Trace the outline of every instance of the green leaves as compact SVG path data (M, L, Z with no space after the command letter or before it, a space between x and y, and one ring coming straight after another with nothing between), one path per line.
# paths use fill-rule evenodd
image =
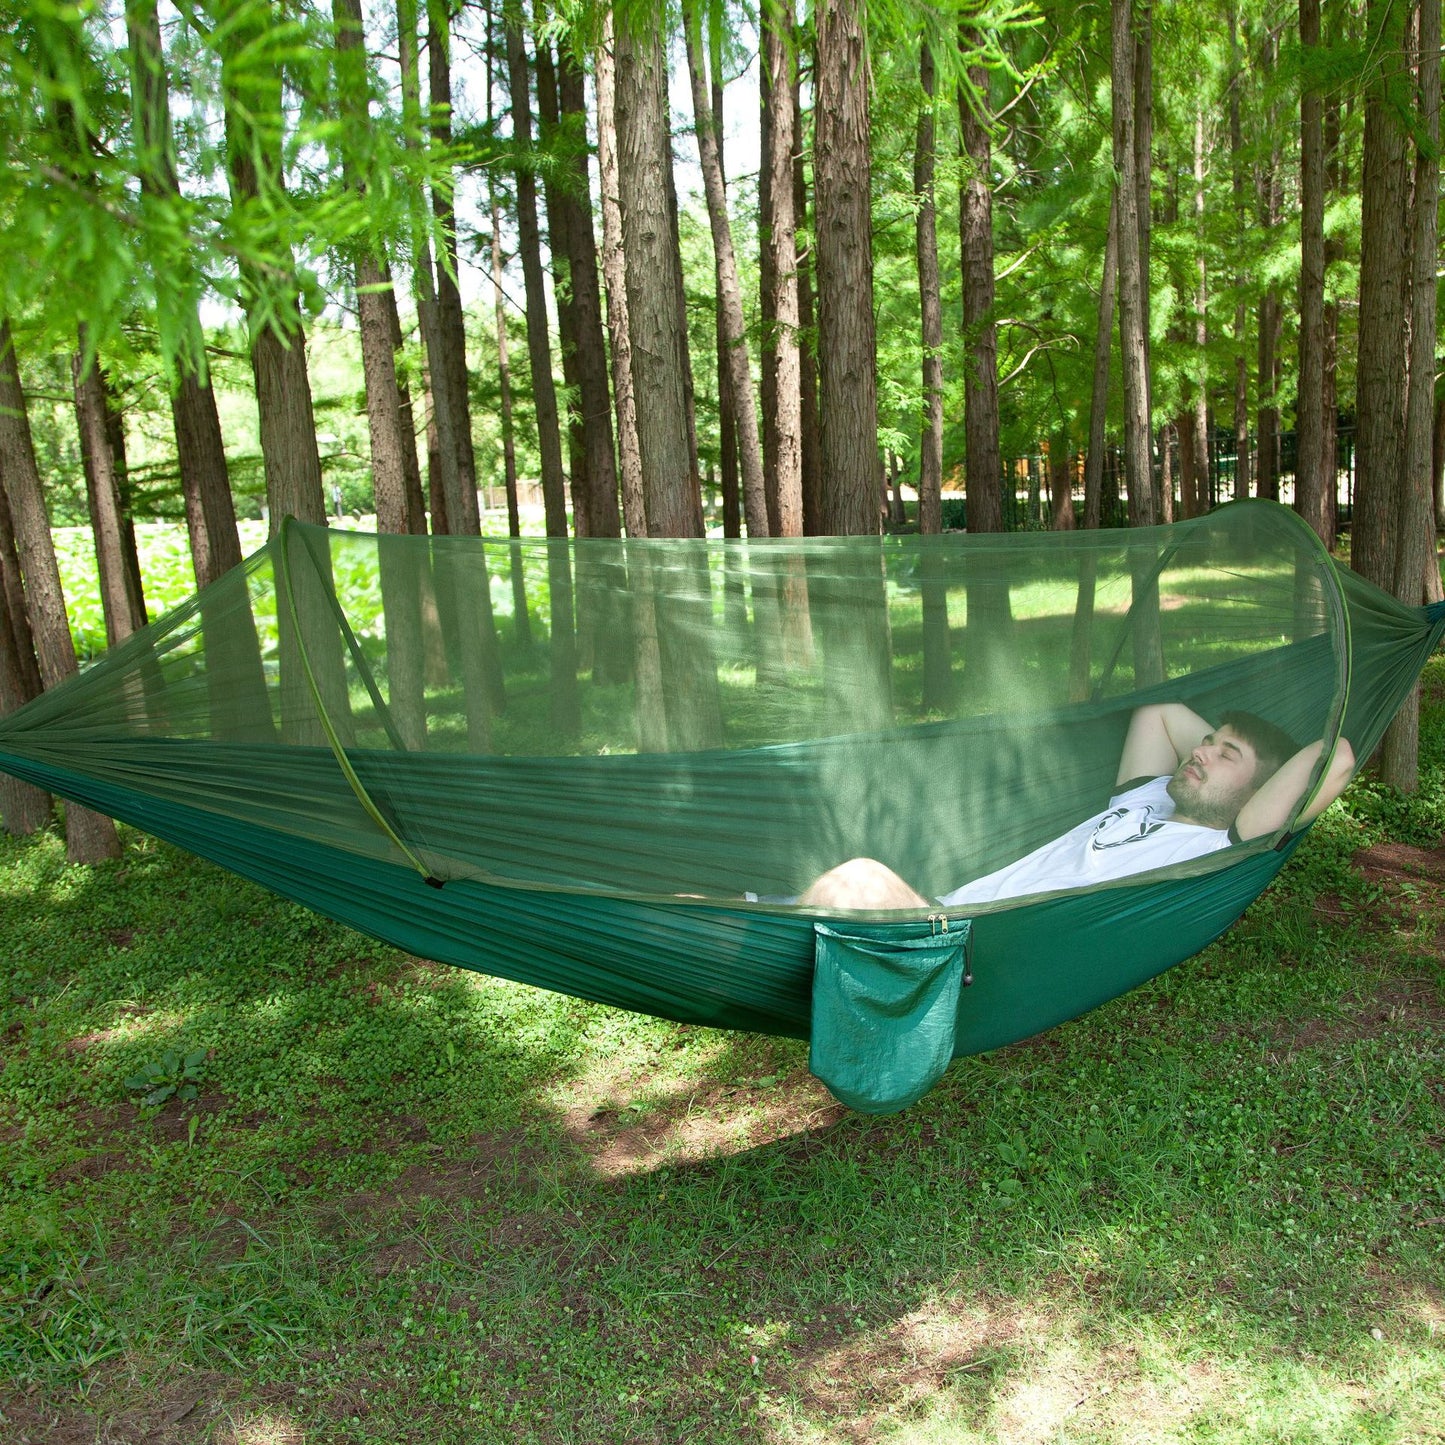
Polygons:
M133 1091L145 1091L140 1101L142 1107L159 1107L173 1097L188 1102L197 1098L204 1074L204 1064L209 1050L201 1049L182 1055L178 1049L166 1049L159 1059L148 1062L137 1072L124 1080L125 1087Z

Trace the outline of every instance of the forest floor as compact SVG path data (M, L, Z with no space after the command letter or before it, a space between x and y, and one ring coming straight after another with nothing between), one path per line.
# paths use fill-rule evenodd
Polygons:
M336 1442L946 1442L1422 1442L1445 1437L1445 658L1427 670L1421 792L1406 800L1363 780L1318 824L1279 880L1218 945L1126 997L1028 1043L956 1062L940 1086L904 1115L877 1121L846 1112L808 1075L803 1045L652 1021L407 958L134 832L116 865L71 869L56 836L0 842L0 1432L7 1445ZM197 1099L141 1108L124 1080L168 1050L205 1050Z

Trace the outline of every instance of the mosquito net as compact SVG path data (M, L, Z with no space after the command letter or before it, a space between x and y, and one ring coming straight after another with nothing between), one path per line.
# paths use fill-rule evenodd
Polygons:
M1358 752L1389 716L1366 700L1422 661L1397 636L1411 610L1346 579L1288 509L1250 502L1171 527L1128 531L774 541L514 541L367 535L288 523L245 564L66 684L0 724L0 765L45 782L85 777L113 800L137 796L363 858L404 864L435 884L463 878L518 889L688 900L787 899L822 870L856 854L878 857L931 897L1016 857L1096 811L1110 792L1131 710L1146 699L1179 698L1212 720L1229 707L1257 711L1302 742L1354 729ZM1179 867L1186 874L1225 866L1218 855ZM1358 692L1362 658L1375 683Z

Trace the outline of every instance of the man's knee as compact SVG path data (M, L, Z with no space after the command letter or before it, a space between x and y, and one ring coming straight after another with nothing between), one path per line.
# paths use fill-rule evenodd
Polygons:
M847 861L821 876L798 899L804 905L858 909L890 909L925 906L927 901L887 866L872 858L858 857Z

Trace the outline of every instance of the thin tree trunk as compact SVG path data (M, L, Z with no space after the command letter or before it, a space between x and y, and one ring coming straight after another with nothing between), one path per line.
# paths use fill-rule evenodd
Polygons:
M170 399L191 552L198 588L206 585L241 562L241 552L218 412L206 368L204 335L193 303L181 321L181 330L189 339L177 360L177 382ZM168 86L156 0L129 0L125 8L131 65L134 127L138 143L140 182L144 192L166 201L179 195L169 111Z
M1147 437L1152 430L1152 352L1151 307L1153 87L1152 78L1152 6L1149 0L1139 0L1135 23L1134 116L1135 181L1138 200L1140 303L1142 331L1145 429ZM1155 512L1160 521L1171 521L1168 490L1162 486L1162 478L1153 484ZM1150 459L1151 483L1153 479L1153 455Z
M0 321L0 484L5 487L25 594L26 612L34 640L41 679L47 690L60 685L78 670L27 414L9 322ZM120 855L119 839L109 818L71 803L66 809L67 856L74 863L93 863Z
M1233 334L1235 358L1233 417L1236 463L1234 495L1237 500L1251 495L1251 474L1249 441L1246 280L1238 262L1234 277L1236 300ZM1242 246L1246 230L1244 155L1239 91L1243 80L1243 65L1238 39L1236 6L1231 2L1228 13L1232 68L1229 96L1232 188L1237 245Z
M1101 503L1106 454L1107 392L1117 284L1118 254L1118 199L1116 187L1111 198L1099 302L1090 411L1089 445L1085 460L1083 525L1087 529L1098 529L1101 521Z
M1187 479L1192 495L1191 514L1202 515L1211 506L1209 440L1209 386L1207 353L1208 335L1208 283L1205 226L1205 143L1203 105L1196 107L1194 149L1194 162L1196 238L1199 251L1197 263L1198 276L1195 303L1196 390L1192 421L1195 465Z
M1280 472L1280 430L1278 400L1279 346L1283 311L1278 293L1270 283L1259 300L1258 311L1257 432L1259 458L1256 494L1271 499L1278 499ZM1268 232L1279 224L1282 199L1281 157L1277 141L1272 140L1258 178L1260 225ZM1277 67L1278 32L1266 27L1262 41L1262 69L1267 79ZM1265 119L1267 132L1273 138L1275 124L1274 104L1269 105Z
M817 48L814 162L818 283L818 344L824 531L836 534L876 534L880 529L876 389L877 361L873 291L869 101L870 77L861 0L821 0L816 9Z
M924 419L920 438L919 531L926 534L941 532L941 497L943 429L942 314L937 238L934 182L936 154L934 113L935 73L933 51L926 40L920 45L920 82L924 97L917 123L913 177L916 206L915 244L921 303L922 376Z
M763 370L773 378L775 444L770 460L773 476L771 494L775 496L778 536L799 536L804 533L803 476L802 363L799 334L800 308L796 228L799 220L794 183L794 155L798 145L798 117L796 100L792 0L781 0L767 13L763 31L763 65L768 78L770 125L762 163L769 180L770 215L764 243L771 283L771 366L766 355Z
M0 474L0 720L41 694L42 686L29 622L26 612L23 586L3 474ZM11 835L25 836L47 826L53 815L52 799L45 792L7 774L0 776L0 820Z
M668 178L671 162L667 127L666 66L659 32L649 24L641 35L619 16L616 40L615 103L618 176L634 398L647 531L649 536L687 536L694 532L686 392L681 363L685 343L677 301L681 280L678 254L672 240Z
M579 134L571 144L571 182L561 188L570 218L567 228L574 314L577 333L577 361L587 459L589 535L615 537L621 535L618 477L614 446L595 234L590 203L590 181L587 158L584 73L573 55L564 48L559 60L559 94L563 124L574 126Z
M1301 76L1301 256L1297 425L1295 508L1327 546L1332 542L1332 526L1325 507L1327 479L1332 470L1325 452L1324 383L1324 323L1325 281L1323 100L1314 71L1320 46L1320 0L1300 0L1299 25L1303 56Z
M607 300L607 315L616 416L623 517L627 535L638 538L648 535L632 374L632 354L628 312L616 145L614 65L611 15L609 11L603 42L596 54L595 76L598 125L598 152L603 233L602 267Z
M1132 28L1132 0L1112 0L1113 153L1118 182L1119 321L1124 393L1124 461L1130 525L1153 525L1158 519L1152 475L1144 301L1135 124L1135 40Z
M94 357L84 358L87 336L82 326L79 338L80 349L72 358L74 398L92 532L94 540L107 642L113 647L144 625L144 616L136 616L126 578L120 497L114 455L107 429L105 395L100 373Z
M685 44L695 118L695 127L714 249L716 276L728 364L729 387L735 410L744 507L749 537L765 537L769 531L756 406L746 340L740 288L717 141L717 118L713 116L700 48L699 15L695 4L689 4L684 13Z
M818 406L818 382L815 321L816 317L811 256L800 251L798 255L799 341L801 455L804 535L820 535L824 533L821 446ZM799 120L800 141L794 159L794 206L797 225L807 227L807 185L801 137L802 125L799 81L794 73L794 108Z
M992 204L992 160L987 116L978 114L979 108L987 109L988 71L973 66L968 75L978 98L971 98L966 87L959 87L960 128L967 166L960 206L963 319L967 357L965 365L965 405L967 526L970 533L1003 531L1002 501L1003 469L999 439L996 326L994 316L995 285Z
M1357 476L1351 534L1351 566L1387 590L1393 590L1399 534L1399 479L1403 466L1406 383L1406 284L1411 270L1408 252L1408 179L1405 135L1396 115L1405 85L1403 57L1404 0L1371 0L1366 28L1381 63L1365 97L1364 167L1361 234L1356 456Z
M565 735L572 735L581 724L580 699L576 681L577 665L570 556L564 543L568 533L556 394L552 373L536 202L536 183L529 164L522 164L516 172L516 199L520 254L523 265L529 359L539 445L547 536L555 541L548 547L548 571L551 606L550 691L552 725ZM516 0L509 0L504 12L510 84L514 142L525 151L531 148L530 94L520 8Z
M1404 465L1399 484L1398 527L1393 590L1396 597L1410 605L1440 598L1440 586L1433 512L1432 442L1435 381L1441 72L1441 8L1437 0L1422 0L1415 13L1416 133L1409 261L1411 266L1409 372L1404 434ZM1418 788L1419 690L1418 681L1383 737L1380 755L1380 775L1383 782L1409 792Z

